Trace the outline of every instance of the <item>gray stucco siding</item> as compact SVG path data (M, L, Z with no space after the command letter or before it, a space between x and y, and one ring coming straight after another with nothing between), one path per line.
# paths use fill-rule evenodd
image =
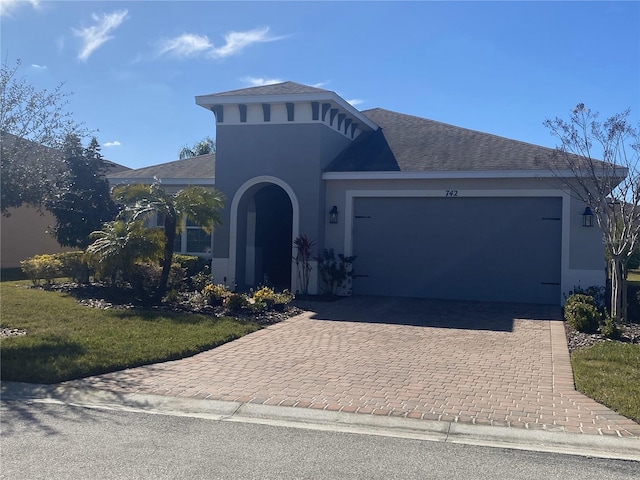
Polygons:
M348 145L349 140L322 124L226 125L217 125L217 142L216 187L226 195L227 202L223 216L226 227L230 224L230 204L238 189L247 181L260 176L269 176L278 178L290 186L298 199L300 210L300 231L321 242L324 237L323 224L321 219L324 208L324 186L321 177L323 166L327 164L343 149ZM226 257L229 251L229 229L225 227L218 229L214 247L214 256L219 257Z

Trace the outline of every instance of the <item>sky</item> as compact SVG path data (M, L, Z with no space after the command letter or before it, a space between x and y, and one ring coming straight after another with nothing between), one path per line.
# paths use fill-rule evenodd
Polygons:
M633 125L640 123L640 1L614 2L373 2L341 2L89 1L0 0L0 54L4 63L23 62L18 74L40 90L64 83L63 90L72 93L68 109L96 135L105 158L135 169L175 160L181 147L215 136L215 116L195 103L195 96L284 81L292 81L333 91L361 111L378 107L548 147L558 145L542 122L557 116L567 120L572 107L581 102L605 118L630 108Z

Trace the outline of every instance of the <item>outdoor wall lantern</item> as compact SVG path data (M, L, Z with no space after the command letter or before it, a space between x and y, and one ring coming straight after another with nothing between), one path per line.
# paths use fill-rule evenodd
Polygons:
M329 223L333 224L337 224L338 222L338 210L336 205L334 205L329 212Z
M583 218L583 227L593 227L593 213L590 207L586 206L584 213L582 214Z

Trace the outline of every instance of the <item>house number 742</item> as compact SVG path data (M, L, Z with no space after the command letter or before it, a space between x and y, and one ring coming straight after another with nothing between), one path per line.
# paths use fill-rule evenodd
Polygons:
M445 196L448 197L457 197L458 195L458 190L446 190L446 192Z

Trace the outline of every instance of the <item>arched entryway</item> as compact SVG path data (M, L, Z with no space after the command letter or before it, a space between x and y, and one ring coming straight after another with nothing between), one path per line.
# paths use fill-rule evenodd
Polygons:
M286 184L282 185L266 181L259 181L253 184L246 184L239 190L234 199L235 213L232 205L232 215L235 215L235 276L238 289L244 290L266 284L278 289L292 289L292 244L295 226L297 232L297 202Z

